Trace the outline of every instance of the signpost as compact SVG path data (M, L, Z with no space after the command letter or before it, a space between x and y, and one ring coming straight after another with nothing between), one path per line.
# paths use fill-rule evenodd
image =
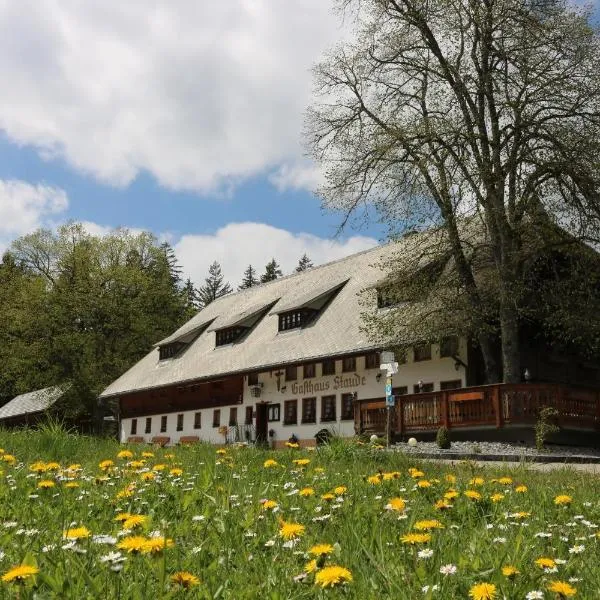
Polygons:
M386 443L388 448L390 444L391 434L391 410L395 405L395 398L393 394L393 387L392 376L398 372L398 364L395 360L395 356L393 352L381 352L381 359L380 370L386 371L385 398L386 396L386 410L387 414L386 423Z

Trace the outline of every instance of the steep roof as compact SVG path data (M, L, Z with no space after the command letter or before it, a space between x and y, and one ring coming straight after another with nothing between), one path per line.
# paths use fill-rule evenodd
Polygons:
M230 374L270 368L275 366L368 350L375 347L361 328L361 313L366 309L361 298L361 291L370 288L386 276L380 264L396 261L410 260L416 246L422 244L423 236L432 234L428 232L405 237L398 242L384 245L326 264L219 298L197 313L194 317L161 343L181 339L204 324L211 323L187 348L171 359L159 360L158 348L154 349L102 392L101 397L109 397L139 390L161 387L181 382L212 378ZM302 328L278 332L279 306L295 308L307 305L315 296L322 297L329 289L333 297L314 322ZM238 343L215 347L215 331L229 326L245 315L254 314L258 308L272 306Z
M65 387L61 386L54 386L22 394L12 399L0 409L0 421L2 420L44 411L51 407L66 391Z

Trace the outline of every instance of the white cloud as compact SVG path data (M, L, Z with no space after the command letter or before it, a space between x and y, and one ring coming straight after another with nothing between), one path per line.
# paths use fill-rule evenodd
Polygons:
M305 233L294 233L265 224L246 222L244 223L231 223L209 235L185 235L173 246L185 273L199 286L207 275L209 265L216 260L221 264L224 277L235 286L240 282L244 270L251 263L259 275L263 273L266 263L275 258L285 274L291 273L295 268L300 257L306 252L316 266L372 247L377 245L377 240L364 236L356 236L343 240L332 240Z
M290 189L295 190L304 189L314 192L323 182L323 175L318 166L311 162L301 161L283 164L269 176L269 180L278 190L282 192Z
M45 219L53 215L63 213L68 207L68 198L66 192L60 188L43 184L34 185L20 180L0 180L0 237L4 238L10 236L15 237L30 232L43 224Z
M280 165L289 164L275 181L282 187L312 185L313 180L294 166L301 155L300 138L303 112L309 101L311 86L310 68L324 50L341 35L328 0L300 0L293 2L266 0L231 0L227 2L144 0L85 2L78 0L7 0L0 3L0 35L4 46L0 58L0 77L5 83L0 111L0 127L13 142L35 146L46 158L60 157L79 170L116 185L127 185L141 171L151 172L164 187L204 191L227 188L244 177L275 171Z

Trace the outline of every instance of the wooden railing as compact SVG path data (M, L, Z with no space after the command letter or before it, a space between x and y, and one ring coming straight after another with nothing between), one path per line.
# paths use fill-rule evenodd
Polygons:
M397 396L395 407L391 409L391 424L393 433L399 434L437 429L444 424L448 429L466 427L502 427L515 424L535 424L542 407L554 407L558 413L556 421L559 426L566 429L600 430L600 391L555 384L531 384L500 384L465 388L452 390ZM387 415L383 398L356 402L355 427L359 433L366 432L385 432Z

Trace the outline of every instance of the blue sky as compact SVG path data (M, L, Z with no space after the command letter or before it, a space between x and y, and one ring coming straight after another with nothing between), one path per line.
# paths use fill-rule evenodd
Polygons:
M291 3L268 0L231 0L225 4L198 0L105 2L70 0L9 0L0 6L1 76L4 83L0 111L0 251L14 239L40 226L54 226L69 219L84 221L92 233L101 233L116 226L148 230L172 242L187 274L199 284L213 259L221 261L226 277L236 283L249 262L260 271L273 255L289 273L305 251L318 263L368 248L384 238L384 229L374 221L333 238L341 217L324 211L311 191L319 180L318 169L304 157L301 142L302 115L311 98L311 66L341 35L339 23L325 0L301 0Z

